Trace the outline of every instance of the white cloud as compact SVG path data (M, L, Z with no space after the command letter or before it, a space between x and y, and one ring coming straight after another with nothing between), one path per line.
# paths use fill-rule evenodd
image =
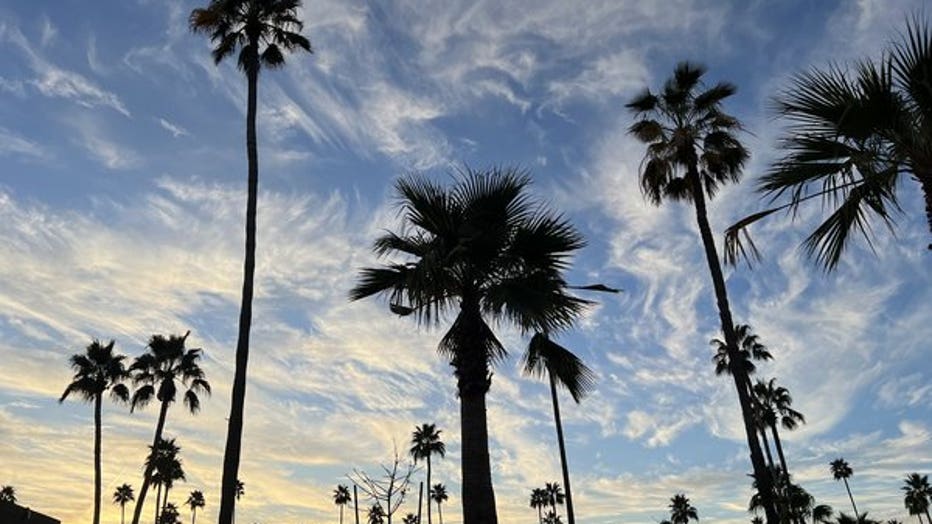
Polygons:
M48 155L44 148L37 143L22 136L9 129L0 126L0 156L11 155L19 155L36 158L46 158Z
M177 138L181 136L189 136L189 133L186 129L163 118L158 118L158 122L161 127L170 133L171 133L174 138Z

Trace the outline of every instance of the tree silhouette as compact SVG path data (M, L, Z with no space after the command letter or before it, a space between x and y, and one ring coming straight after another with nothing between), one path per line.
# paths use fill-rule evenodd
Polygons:
M456 318L438 346L441 354L449 359L456 377L460 403L462 455L462 501L464 524L497 524L489 458L486 395L491 384L491 368L508 354L487 322L502 321L516 325L523 331L555 332L570 326L587 302L568 295L562 275L571 254L583 245L583 239L564 219L532 201L526 192L529 181L528 174L514 169L466 170L459 172L453 187L446 189L418 176L401 177L394 185L400 201L403 225L401 234L389 232L375 241L374 250L378 255L400 254L405 260L378 268L364 268L349 298L356 300L375 295L387 295L393 313L414 316L422 324L435 323L445 313L455 312Z
M125 524L125 504L135 500L135 498L132 486L127 483L125 483L117 487L113 494L113 504L119 504L121 509L121 524Z
M409 513L404 516L402 520L403 524L418 524L419 522L418 516L412 513Z
M347 486L339 484L333 493L333 499L335 504L339 506L340 510L340 524L343 524L343 520L344 506L352 501L352 497Z
M217 64L239 50L237 65L247 78L247 113L246 118L248 181L246 214L244 275L234 378L223 471L219 524L231 524L233 517L235 486L239 467L252 310L255 266L258 179L258 153L256 123L258 79L261 68L274 69L285 66L285 57L282 51L311 50L310 41L300 34L304 24L297 17L302 0L211 0L207 7L194 9L190 14L189 25L193 31L207 34L214 45L212 56Z
M927 475L921 475L917 473L909 473L906 478L903 487L901 488L904 492L904 504L910 515L920 515L924 513L928 524L932 524L932 516L930 516L930 505L932 505L932 486L930 486ZM920 522L923 520L919 517Z
M113 339L106 345L95 339L91 344L86 347L85 353L72 355L69 360L74 376L59 399L60 404L71 394L77 395L87 402L92 402L94 407L94 497L93 524L100 524L100 518L102 490L101 480L102 436L102 403L103 395L107 390L115 401L124 402L129 401L129 390L123 382L128 377L123 362L126 356L113 353L114 343Z
M401 458L395 448L391 465L380 464L383 474L379 477L373 477L366 473L355 469L349 477L353 482L361 488L364 493L378 504L383 516L387 518L388 523L391 524L394 515L403 503L408 491L412 476L416 469L414 463L409 463L406 467L402 467ZM384 508L380 505L383 501L385 504Z
M426 460L426 480L427 486L431 486L431 455L437 455L442 458L445 454L445 446L440 437L441 430L437 430L434 424L429 424L425 423L415 429L412 434L411 446L409 451L416 464L420 460ZM428 497L427 512L428 520L428 524L431 524L431 498Z
M698 514L696 508L692 506L688 498L683 494L676 494L671 498L671 502L669 506L671 515L671 520L672 524L687 524L691 520L699 521Z
M722 270L707 214L706 199L711 199L722 184L738 181L749 154L734 134L740 130L740 123L721 109L722 102L737 90L732 84L720 83L706 89L701 82L705 68L685 62L676 66L673 76L666 81L661 92L655 95L648 89L626 105L638 119L629 129L630 133L648 146L640 171L640 185L647 200L658 206L665 200L685 201L693 204L697 222L713 284L722 328L730 360L737 363L740 359L738 344ZM757 435L747 373L743 366L733 366L732 372L741 409L755 477L759 479L768 521L774 524L779 520L772 502L772 488Z
M367 515L368 520L368 524L384 524L385 520L385 513L381 506L377 502L369 508Z
M777 426L778 421L783 428L788 431L795 430L799 425L805 423L805 418L801 412L792 409L792 398L788 390L784 387L775 386L775 378L766 382L758 380L753 389L754 397L761 411L761 420L770 428L780 460L782 469L785 475L789 475L787 464Z
M549 505L548 497L546 491L542 488L533 488L530 495L530 500L529 504L532 509L537 509L538 513L539 524L542 524L543 520L543 509Z
M438 511L439 524L443 524L442 514L442 510L441 508L442 504L448 500L448 494L445 485L441 483L436 483L430 489L430 498L436 503Z
M7 485L3 485L0 489L0 502L16 503L17 499L15 489L13 486Z
M160 507L163 512L168 503L168 494L175 481L184 480L185 476L181 462L178 456L180 448L176 443L176 439L171 439L162 439L155 445L150 447L150 452L146 460L146 467L152 469L152 482L157 488L155 521L160 522L159 515Z
M179 518L179 513L178 509L175 504L169 503L165 505L165 506L157 522L160 524L181 524Z
M195 524L196 518L196 513L199 508L203 508L206 504L206 502L203 493L199 490L193 490L190 494L188 498L185 503L191 509L192 513L192 524Z
M200 410L200 394L210 394L211 388L199 363L202 356L202 349L186 349L185 344L190 331L183 336L171 335L167 337L160 335L153 335L150 339L145 353L137 357L129 369L135 385L140 387L132 394L131 411L144 407L154 398L160 402L160 409L152 444L149 449L156 448L161 440L169 407L176 401L179 390L184 387L183 402L190 413L195 414ZM148 464L144 472L143 482L137 498L133 518L133 524L138 524L151 480L154 464Z
M932 232L932 157L929 153L932 131L928 123L932 110L932 97L928 82L932 61L932 33L928 24L916 17L909 21L905 32L875 60L862 59L855 65L853 76L845 68L833 65L799 74L777 99L777 112L791 123L781 143L784 155L759 182L758 189L773 199L788 197L788 203L746 217L730 227L726 235L726 255L733 264L741 257L759 258L759 253L747 233L748 225L785 208L795 215L802 203L817 196L831 213L804 241L805 251L827 270L834 269L852 236L860 234L871 244L871 221L879 221L892 230L895 225L893 214L902 212L897 191L906 191L907 186L898 182L905 178L915 180L924 198L928 227Z
M552 483L546 483L543 489L547 503L551 508L552 513L556 514L556 505L564 505L566 498L559 483L554 482ZM546 514L545 516L545 522L546 520Z
M577 404L594 386L595 374L578 357L569 350L553 341L544 334L538 332L532 338L524 358L524 374L540 377L547 376L549 382L564 484L566 488L567 519L569 524L575 524L569 474L557 390L558 385L565 389Z
M842 480L845 486L855 514L855 519L861 518L856 507L849 485L848 480L853 474L853 470L843 458L838 458L830 463L830 470L835 480Z

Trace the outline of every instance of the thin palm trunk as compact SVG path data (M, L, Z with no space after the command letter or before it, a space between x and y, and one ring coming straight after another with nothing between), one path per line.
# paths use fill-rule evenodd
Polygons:
M768 467L773 471L774 467L774 463L769 441L766 432L766 428L760 428L759 432L762 442L762 446L765 452Z
M430 452L428 452L426 459L427 465L426 479L429 493L431 485L431 463ZM427 501L427 508L428 524L431 524L431 501L432 497L428 496ZM419 511L420 513L420 506Z
M157 487L157 494L155 508L155 515L154 524L158 524L159 520L159 516L161 504L162 490L162 486L160 483Z
M340 507L340 524L343 524L344 504L341 504Z
M788 468L778 431L776 425L771 425L771 431L773 435L774 443L777 450L784 476L785 476L788 482L789 476Z
M95 397L94 416L95 421L94 452L95 483L94 488L94 509L93 524L100 524L101 497L101 461L102 455L101 451L102 429L101 415L102 407L102 393L98 393Z
M358 502L358 498L357 487L354 483L353 490L354 488L354 497L355 519L355 524L359 524L360 522Z
M121 524L125 524L125 502L121 502Z
M420 524L421 522L423 502L424 485L422 481L419 486L418 507L417 522ZM430 486L428 483L428 504L430 500ZM429 455L428 458L429 461Z
M687 172L688 180L691 185L697 221L713 283L720 318L730 362L741 362L737 349L737 340L721 266L708 219L703 188L694 157ZM743 386L751 383L745 367L735 365L732 374L739 399L754 475L757 481L768 524L778 524L779 518L774 505L772 483L767 471L754 422L750 392Z
M925 510L926 517L926 521L928 524L932 524L932 516L930 516L930 512L928 506Z
M855 500L854 502L853 496L848 483L847 478L843 478L844 483L851 502L854 510L856 520L861 517L856 507Z
M136 500L132 524L139 524L140 519L146 496L151 480L154 465L154 461L150 461L145 470L144 475L143 482ZM166 420L167 412L169 406L167 402L163 401L160 408L160 411L153 440L152 449L155 450L162 437L162 434Z
M443 524L442 515L442 511L441 506L443 505L439 502L438 501L437 506L438 510L439 524Z
M258 71L257 38L250 37L251 56L247 58L248 67L247 76L248 101L247 106L247 140L248 178L245 241L244 275L234 378L224 460L219 524L232 524L235 501L235 487L240 459L248 357L251 322L255 264L258 176L258 161L256 123Z
M574 510L572 499L570 481L561 419L557 393L556 383L552 373L548 370L556 429L562 470L563 480L565 488L565 498L568 524L575 524Z
M162 502L162 512L163 514L166 508L167 508L170 488L170 486L166 484L164 492L164 496Z
M192 524L195 524L196 516L196 512L197 508L196 507L192 509Z
M538 506L537 509L538 509L539 523L540 524L542 524L542 506Z

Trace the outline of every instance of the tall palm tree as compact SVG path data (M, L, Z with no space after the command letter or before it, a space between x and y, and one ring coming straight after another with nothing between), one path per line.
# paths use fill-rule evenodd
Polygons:
M803 414L791 408L793 400L788 390L784 387L775 385L775 378L766 382L758 380L753 389L755 401L760 405L762 412L762 421L770 428L779 457L784 474L788 474L787 464L777 426L777 421L787 431L795 430L800 424L805 424L805 418Z
M537 333L532 338L524 358L524 373L542 378L545 374L549 381L555 423L565 491L568 524L575 524L569 474L557 390L558 385L566 389L577 404L590 392L594 385L595 375L578 357L569 350L553 341L543 333Z
M698 513L696 508L692 506L688 498L683 494L676 494L671 498L671 502L669 506L671 514L671 520L672 524L687 524L691 520L699 521Z
M539 524L542 524L543 520L543 516L542 512L545 507L549 505L547 494L545 490L541 488L533 488L530 497L530 507L538 510Z
M60 404L70 395L74 394L89 402L93 402L94 408L94 503L93 524L99 524L100 518L102 487L101 483L102 429L102 403L103 395L107 390L115 401L125 402L129 400L129 390L123 382L128 376L123 362L126 357L124 355L114 354L114 340L105 345L95 339L91 344L87 346L84 353L72 355L69 360L71 368L75 371L73 378L59 399Z
M17 499L14 487L9 485L3 485L0 489L0 502L15 503Z
M153 335L150 339L145 353L135 359L129 369L135 385L140 387L132 394L131 411L145 407L154 398L160 402L160 409L152 444L149 449L156 448L161 440L169 407L176 401L180 389L184 387L183 402L190 413L195 414L200 410L200 394L210 395L211 389L201 365L202 349L186 349L185 344L190 331L183 336L173 335L166 337L162 335ZM138 524L152 477L154 464L146 464L142 485L137 498L132 524Z
M847 479L853 476L853 471L849 464L842 458L838 458L830 463L830 470L835 480L842 480L844 483L855 513L855 519L860 518L860 515L858 511Z
M235 493L235 483L239 466L252 310L255 266L258 178L258 153L256 124L258 79L261 68L274 69L285 66L285 51L304 50L311 53L310 41L300 34L304 23L297 18L302 0L211 0L207 7L194 9L190 15L189 24L193 31L208 34L213 45L212 57L217 64L238 51L237 67L245 73L247 82L247 111L246 120L248 179L246 215L244 275L232 399L224 460L219 523L228 524L232 521Z
M743 256L758 258L759 254L746 232L749 225L780 210L787 209L794 213L808 199L820 197L824 208L833 211L804 241L805 251L827 270L835 268L852 236L860 234L871 244L871 221L876 220L893 229L893 214L901 211L897 191L907 191L908 185L898 183L902 179L912 179L923 196L928 227L932 230L932 91L928 79L932 71L932 33L928 24L915 17L908 22L906 32L875 60L862 59L850 70L833 65L799 74L776 100L776 111L790 123L781 145L785 154L759 182L758 189L772 198L788 197L788 203L748 216L730 227L726 235L726 252L731 263Z
M753 375L756 371L755 361L765 361L772 360L773 356L765 345L760 342L759 336L753 333L751 326L744 324L736 324L735 333L738 349L739 360L749 376ZM730 361L728 357L728 347L724 340L713 338L710 343L716 351L713 360L715 367L715 375L731 375Z
M125 524L125 504L135 500L133 489L131 485L127 483L125 483L117 487L113 494L113 504L119 504L121 509L121 524Z
M439 524L443 524L442 514L442 510L441 508L442 504L448 500L448 494L445 485L441 483L436 483L430 489L430 498L436 503L438 511Z
M196 513L199 508L205 508L206 502L205 498L203 494L200 490L193 490L186 501L185 504L190 507L192 514L192 524L195 524L196 518Z
M416 464L420 460L425 460L427 465L426 472L426 480L427 486L431 486L431 455L439 455L441 458L445 456L445 445L440 438L441 430L437 430L434 424L429 424L425 423L420 426L416 427L412 434L411 446L409 451ZM431 498L428 497L427 512L428 520L428 524L431 524Z
M363 269L350 298L356 300L375 295L388 296L393 313L413 316L422 324L436 323L444 314L455 313L455 320L440 342L438 351L451 362L457 381L460 404L462 459L462 500L464 524L497 524L489 458L486 395L491 384L491 368L508 354L491 329L489 321L506 321L525 331L555 332L570 326L587 302L567 294L562 272L568 265L570 255L585 243L568 222L528 197L529 176L520 170L495 168L482 172L466 168L457 175L454 186L447 189L418 176L401 177L394 186L401 202L402 234L389 232L375 241L374 250L378 255L400 254L402 260L382 267Z
M722 111L722 102L737 90L729 83L719 83L706 89L701 81L705 68L684 61L677 65L671 78L666 81L661 92L654 94L648 89L626 105L638 119L629 129L630 133L648 146L640 171L640 185L645 196L652 204L659 205L666 200L685 201L693 204L697 222L712 280L722 328L730 361L738 362L740 358L738 343L721 266L708 218L706 200L712 198L722 183L739 181L749 154L735 135L741 128L738 120ZM741 366L733 366L732 372L741 410L755 478L759 479L768 522L774 524L778 519L772 500L772 487L757 436L747 370Z
M930 516L930 505L932 505L932 487L929 482L927 475L921 475L917 473L909 473L906 478L904 485L901 489L905 492L904 499L904 503L910 514L920 516L923 512L926 516L927 524L932 524L932 516Z
M340 524L343 524L343 520L344 506L352 501L352 497L347 486L341 484L334 490L333 497L334 503L340 507Z

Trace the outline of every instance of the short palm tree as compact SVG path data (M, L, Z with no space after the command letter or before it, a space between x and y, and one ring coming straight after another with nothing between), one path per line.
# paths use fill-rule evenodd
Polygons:
M418 524L419 522L418 516L412 513L408 513L403 517L402 522L404 524Z
M0 502L14 503L17 501L15 489L13 486L7 485L3 485L0 489Z
M566 390L577 404L590 392L594 385L595 375L591 369L569 350L553 341L543 333L537 333L532 338L524 358L524 374L542 377L546 375L549 383L563 477L565 488L568 524L575 524L575 520L563 431L557 392L558 385Z
M546 497L547 505L551 506L551 511L555 514L557 510L555 506L564 504L566 499L560 483L554 482L552 483L546 483L543 489Z
M904 486L901 488L904 492L904 504L910 515L926 515L927 524L932 524L932 516L930 516L930 505L932 505L932 487L929 482L927 475L921 475L917 473L911 473L906 476ZM922 521L921 516L918 520Z
M781 441L777 428L778 421L784 430L790 431L794 430L801 424L805 424L805 418L803 414L791 408L793 400L788 390L784 387L775 385L775 378L765 382L759 379L753 388L754 398L761 409L762 421L770 428L779 457L783 473L788 475L788 468Z
M813 524L828 524L833 515L834 511L832 507L828 505L822 504L813 507L811 517Z
M910 178L924 198L926 219L932 232L932 91L927 80L932 72L932 33L929 26L917 17L908 22L906 32L874 61L865 59L856 64L852 72L834 65L800 74L776 100L776 111L790 123L781 145L784 155L759 182L759 190L772 198L788 197L788 203L749 216L730 227L726 235L726 255L733 263L741 256L760 257L746 232L749 225L784 208L795 214L804 201L821 197L823 208L832 210L828 217L805 239L804 250L828 271L835 267L852 236L860 234L871 244L871 221L876 220L893 230L893 214L901 211L899 199L909 186L899 181Z
M683 494L676 494L671 498L671 502L669 506L672 524L687 524L691 520L699 521L698 513L696 508L692 506L688 498Z
M445 445L440 437L441 430L437 430L434 424L425 423L420 426L416 427L412 434L411 446L409 451L415 463L421 460L426 460L426 480L427 486L431 486L431 455L437 455L442 458L445 454ZM428 497L427 512L428 520L428 524L431 524L431 498Z
M131 485L127 483L125 483L117 487L113 494L113 504L119 504L121 509L121 524L125 524L125 504L135 500L133 489Z
M648 147L640 169L640 183L643 193L649 202L658 206L666 200L683 201L693 204L699 231L711 276L722 329L730 361L740 362L739 347L722 269L708 217L706 200L712 198L722 184L739 181L749 154L735 134L741 130L740 122L722 110L722 102L736 92L736 87L727 83L719 83L707 88L701 83L705 68L685 62L678 64L659 94L646 90L626 105L638 119L629 127L629 132ZM779 520L772 501L772 487L757 434L747 372L743 366L734 366L732 372L741 410L755 478L759 479L768 522L775 523Z
M435 503L437 506L439 520L439 524L443 524L442 513L442 504L446 502L449 497L445 485L441 483L437 483L432 486L429 493L430 497Z
M340 512L340 524L343 524L344 506L352 501L352 497L347 486L339 484L333 493L333 499L335 504L339 506Z
M155 517L155 522L160 522L159 515L160 509L162 512L168 503L168 492L176 480L184 480L185 476L181 462L178 456L181 448L176 444L176 439L161 439L156 445L152 446L146 460L146 467L152 469L152 483L157 487Z
M554 511L550 511L544 516L543 520L543 524L562 524L562 520L560 516Z
M217 64L239 51L237 61L239 69L245 73L247 81L247 109L246 120L248 181L246 214L244 275L232 399L224 459L219 522L225 524L232 523L236 480L239 466L251 321L255 266L258 177L258 152L256 127L258 78L261 69L275 69L285 66L285 51L303 50L311 53L310 41L300 34L304 24L297 17L302 0L211 0L207 7L194 9L189 18L191 30L208 34L214 46L212 56Z
M138 388L132 395L131 411L144 407L154 398L160 402L160 409L152 444L149 449L156 447L162 439L163 432L169 407L176 401L180 389L184 387L183 402L190 413L195 414L200 410L200 395L210 394L211 389L200 363L202 356L202 349L186 349L185 344L190 331L183 336L173 335L166 337L162 335L153 335L150 339L145 353L135 359L129 369L134 383ZM145 467L143 482L138 495L133 517L133 524L138 524L148 489L151 483L154 463Z
M85 350L84 354L76 354L70 357L70 365L75 372L72 381L66 388L59 400L60 404L71 394L79 395L84 401L93 402L94 408L94 503L93 524L99 524L100 518L102 490L101 480L102 434L102 401L104 393L109 390L113 399L122 402L129 401L129 390L123 382L128 376L123 362L126 357L124 355L114 354L114 341L104 344L95 339Z
M376 503L369 508L367 515L368 524L384 524L386 515L383 509L380 504Z
M543 509L549 505L547 494L545 490L541 488L533 488L530 495L530 507L538 510L539 524L542 524L543 518Z
M196 520L196 513L199 508L205 507L206 503L205 498L203 494L200 490L193 490L190 494L188 498L185 503L192 511L192 524L195 524Z
M853 476L853 471L849 464L842 458L838 458L830 463L830 471L836 481L842 480L844 483L855 514L855 519L860 518L860 514L859 514L847 479Z
M488 323L503 320L525 331L555 332L570 326L587 302L567 294L562 272L567 268L570 256L585 242L566 220L534 202L527 194L529 176L516 169L466 170L459 172L453 187L448 189L416 176L401 177L394 186L399 197L403 223L401 235L389 231L375 242L374 251L379 255L399 255L401 259L383 267L363 269L349 298L356 300L375 295L388 296L393 313L414 316L421 324L435 323L448 312L456 317L439 344L439 353L450 360L456 378L461 407L462 457L462 503L464 524L497 524L489 458L486 395L491 384L491 368L508 354Z
M169 503L165 505L157 524L180 524L179 516L179 512L177 507L174 503Z

